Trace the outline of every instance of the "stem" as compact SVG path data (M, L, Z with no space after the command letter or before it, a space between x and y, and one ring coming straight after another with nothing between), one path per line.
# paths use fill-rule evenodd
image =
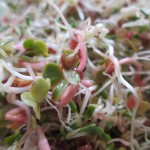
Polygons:
M44 133L41 127L39 125L36 129L37 134L38 138L38 142L39 150L51 150L50 146L46 137L44 134Z
M79 85L77 85L73 86L75 85L69 85L66 89L62 96L60 100L60 104L58 104L62 107L68 104L74 96L77 91L78 91Z

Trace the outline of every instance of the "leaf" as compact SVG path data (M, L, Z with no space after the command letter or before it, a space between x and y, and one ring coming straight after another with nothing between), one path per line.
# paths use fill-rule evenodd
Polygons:
M23 43L24 48L28 49L32 49L33 47L34 39L30 38L28 39L26 39Z
M62 54L61 59L61 63L63 68L67 70L69 70L73 69L77 67L79 63L79 58L78 54L73 54L73 50L65 50Z
M70 106L73 113L77 113L77 107L74 101L70 101L69 106Z
M111 139L110 135L106 134L105 132L103 135L103 136L106 142L110 141Z
M102 91L102 93L101 91L99 95L104 99L107 99L108 98L108 94L104 91Z
M94 111L97 106L98 105L90 104L84 114L84 118L86 119L90 119L88 118L92 117Z
M103 68L99 70L96 72L96 75L94 79L97 84L102 85L107 78L107 76L106 76L102 73L106 70Z
M64 77L65 77L67 81L71 84L76 85L80 82L80 78L78 73L76 71L70 70L63 70Z
M96 136L100 137L104 134L104 130L102 128L98 127L96 127L96 124L91 124L89 125L88 125L84 127L80 128L80 132L84 132L89 134L92 135L98 135Z
M21 60L33 62L33 58L25 55L22 55L18 57L21 59Z
M112 143L108 145L106 149L107 150L115 150L114 144Z
M14 145L12 144L16 141L19 141L20 137L21 139L21 134L19 133L15 133L11 135L4 138L3 143L3 145L9 146Z
M34 51L36 55L41 55L42 54L44 56L48 56L48 48L45 43L41 40L36 40L35 42L34 40L33 47Z
M45 66L42 76L43 76L43 78L47 79L45 78L49 78L51 82L52 87L53 86L60 82L63 78L63 75L61 70L59 66L60 65L58 65L54 63L50 63Z
M64 80L59 83L58 84L53 90L52 93L52 100L54 101L58 101L63 93L67 87L68 86L68 82L65 80Z
M39 56L39 55L48 56L48 48L45 43L41 40L35 40L31 38L30 39L26 39L23 44L24 48L27 48L25 49L30 50L25 53L27 55L29 55L31 52L32 55Z
M32 97L30 92L25 92L21 94L21 100L27 105L33 108L34 111L37 119L40 119L40 105L34 101Z
M48 79L38 78L40 79L37 79L31 87L30 89L31 95L32 96L34 101L38 103L40 103L44 101L45 97L46 97L48 92L50 88L50 80Z

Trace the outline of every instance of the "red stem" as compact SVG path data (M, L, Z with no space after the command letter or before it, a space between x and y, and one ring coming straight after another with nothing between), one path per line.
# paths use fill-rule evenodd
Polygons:
M66 89L60 100L60 106L62 107L68 104L74 96L77 91L78 91L79 87L79 85L69 85ZM83 43L80 47L78 54L80 59L80 62L78 68L77 66L77 70L81 72L82 75L84 68L85 70L86 65L87 55L86 45ZM78 42L77 42L72 39L71 38L70 44L70 48L74 50L78 44ZM76 34L75 36L76 36L79 42L80 40L81 42L82 38L81 36Z
M69 85L66 89L60 100L60 104L58 104L62 107L68 104L72 99L77 91L78 91L79 85Z
M5 119L10 121L19 122L17 123L22 123L22 124L26 122L27 121L26 117L21 113L24 111L22 108L18 107L16 108L15 108L9 111L5 114Z

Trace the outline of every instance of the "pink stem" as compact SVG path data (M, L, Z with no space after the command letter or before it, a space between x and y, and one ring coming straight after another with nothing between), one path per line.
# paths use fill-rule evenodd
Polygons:
M79 70L83 71L86 65L87 56L87 52L85 44L82 44L80 49L79 52L80 59L80 63L78 67Z
M58 104L62 107L68 104L72 99L77 91L78 91L79 85L69 85L66 89L62 96L60 100L60 104Z
M120 65L130 63L136 66L138 72L141 72L142 71L142 67L140 63L135 59L133 58L131 58L127 57L129 58L124 58L119 61L119 64L122 64ZM135 79L136 81L138 86L142 86L143 84L141 78L142 77L138 74L135 75Z
M21 42L23 41L19 42L14 45L14 49L19 51L19 54L23 54L25 51L24 47L23 46L23 42Z
M39 150L51 150L50 146L46 137L45 136L43 131L42 128L38 126L36 129L37 134L38 138L38 142Z
M16 99L15 98L15 94L8 94L7 96L7 100L8 102L16 105L20 107L25 111L27 118L27 129L31 128L30 127L31 116L30 112L29 107L22 102Z
M33 70L38 71L42 71L45 66L47 63L48 62L39 62L33 63L29 63L22 61L21 60L19 64L23 67L26 67L27 64L30 64Z
M75 85L69 85L66 89L60 100L60 106L62 107L68 104L74 96L77 91L78 91L79 85L73 86ZM81 45L78 53L80 60L79 66L77 68L78 71L83 72L83 69L84 71L86 65L87 55L86 45L83 42ZM78 44L77 42L72 39L70 42L70 47L71 49L75 49ZM82 39L81 35L77 34L75 36L77 37L78 41L81 41ZM87 82L82 82L85 83L87 84Z
M82 84L88 88L89 87L93 86L94 85L92 81L91 80L87 80L83 79L81 82L81 84Z
M78 70L79 70L83 71L86 65L87 55L86 45L83 43L85 42L83 42L80 47L78 54L80 59L80 64L79 62ZM77 42L72 39L70 42L70 48L74 50L78 44ZM77 34L75 36L77 37L78 41L81 41L82 39L81 35Z
M11 121L15 121L21 123L25 123L26 121L26 117L24 116L22 116L24 115L20 113L24 110L22 108L18 107L9 111L5 114L5 119Z
M119 61L119 63L120 65L127 64L131 63L132 64L135 66L136 66L137 71L140 72L142 71L142 67L140 63L135 59L131 57L126 57L128 58L124 58ZM136 82L138 86L142 86L143 84L142 79L141 81L141 76L138 74L136 74L134 79L135 79ZM106 67L106 71L108 74L112 74L114 71L114 67L115 66L111 65L107 68Z

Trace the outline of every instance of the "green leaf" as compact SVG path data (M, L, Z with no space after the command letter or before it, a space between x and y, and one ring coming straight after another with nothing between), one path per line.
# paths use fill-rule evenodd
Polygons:
M69 106L70 106L73 113L77 113L77 107L74 101L70 101Z
M111 139L110 135L106 134L105 132L103 135L103 136L106 142L110 141Z
M27 27L28 26L30 26L30 16L28 14L25 19Z
M113 122L108 121L107 123L106 121L106 129L108 130L112 129L113 125Z
M77 23L74 17L70 17L69 20L69 24L70 22L71 27L76 28L77 27Z
M33 45L34 51L36 55L41 55L42 54L44 56L48 56L48 48L44 42L40 40L35 40L37 41L34 41Z
M99 70L96 72L96 75L94 79L97 84L102 85L108 77L102 73L106 70L103 68Z
M50 63L45 66L42 76L43 76L43 78L47 79L45 78L49 78L51 82L52 87L53 86L60 82L63 78L63 75L61 70L59 66L60 65L58 65L54 63Z
M5 137L3 141L3 145L10 146L12 146L14 142L19 140L21 138L21 134L19 133L13 133L15 134Z
M50 80L48 79L38 78L40 79L37 79L31 87L30 89L31 95L32 96L34 101L38 103L39 103L43 102L50 88Z
M68 82L65 80L64 80L59 83L58 84L53 90L52 93L52 100L54 101L58 101L67 87L68 86Z
M35 40L31 38L30 39L26 39L23 44L24 48L26 48L28 51L24 54L29 55L30 54L38 56L41 55L46 56L44 57L48 56L48 48L45 43L41 40Z
M88 125L84 127L80 128L80 132L84 132L89 134L92 135L98 135L96 136L100 137L104 134L104 130L102 128L98 127L97 128L95 124L91 124L89 125Z
M108 98L108 94L104 91L103 91L99 94L103 99L107 99Z
M80 82L80 77L78 73L76 71L72 70L63 70L64 77L65 77L67 81L71 84L76 85Z
M18 57L21 59L21 60L33 62L33 58L25 55L22 55Z
M25 92L21 94L21 100L27 105L33 108L34 111L37 119L40 119L40 105L34 101L32 97L30 92Z
M92 117L94 111L97 106L96 104L90 104L84 114L84 118L86 119L90 119L88 118Z
M114 144L112 143L108 145L106 149L107 150L115 150Z
M33 47L34 39L29 38L31 39L26 39L23 44L24 48L28 49L32 49Z

